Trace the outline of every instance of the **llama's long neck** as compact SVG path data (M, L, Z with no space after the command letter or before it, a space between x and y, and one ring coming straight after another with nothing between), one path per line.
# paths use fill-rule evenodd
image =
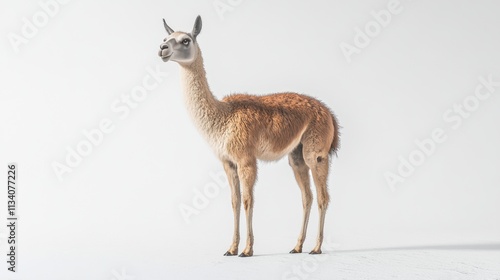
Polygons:
M197 58L191 65L181 65L181 76L184 94L189 112L198 127L205 136L209 138L208 140L217 141L218 134L223 130L224 121L227 114L227 104L216 99L209 87L206 77L206 73L204 68L202 55L200 50L198 50Z

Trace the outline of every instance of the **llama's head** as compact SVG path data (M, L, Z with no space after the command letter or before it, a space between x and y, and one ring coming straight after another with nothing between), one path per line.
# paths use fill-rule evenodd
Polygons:
M159 55L165 63L170 60L183 65L188 65L195 61L197 57L198 53L198 46L196 40L196 38L201 31L202 25L201 17L199 15L196 19L192 32L190 33L175 31L167 25L166 21L163 19L164 26L168 34L168 35L160 46Z

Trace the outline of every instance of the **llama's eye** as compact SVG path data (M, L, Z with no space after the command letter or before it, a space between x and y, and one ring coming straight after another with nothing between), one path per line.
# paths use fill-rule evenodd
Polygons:
M188 39L184 39L183 41L182 39L182 44L186 46L188 46L190 42L190 40Z

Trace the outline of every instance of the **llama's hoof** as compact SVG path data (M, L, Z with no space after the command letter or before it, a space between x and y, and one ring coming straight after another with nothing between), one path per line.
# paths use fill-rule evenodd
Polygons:
M226 256L236 256L237 255L237 251L236 253L232 253L229 251L228 251L223 255Z
M320 250L313 250L308 254L322 254L322 251Z
M253 255L252 253L248 253L248 254L243 252L243 253L240 254L239 257L249 257Z
M298 253L302 253L302 251L300 250L293 249L288 253L293 254Z

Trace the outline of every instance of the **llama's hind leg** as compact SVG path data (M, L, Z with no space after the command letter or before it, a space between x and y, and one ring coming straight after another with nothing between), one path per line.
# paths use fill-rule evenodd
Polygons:
M237 255L240 238L239 226L240 222L241 197L240 192L240 185L236 165L228 161L223 162L224 167L231 189L232 204L234 219L234 225L233 240L231 245L228 251L223 256L233 256Z
M327 188L327 180L329 169L329 157L328 153L325 154L314 154L313 158L309 157L307 161L306 161L311 170L312 175L316 189L317 193L317 198L319 214L319 225L318 232L317 243L313 250L309 254L322 254L321 248L323 240L323 235L325 218L327 207L329 203L329 196Z
M305 240L309 218L312 202L312 194L310 186L309 169L305 162L303 157L302 144L301 144L288 155L289 163L292 168L297 182L300 188L302 194L303 214L302 226L296 246L289 253L301 253L303 244Z

